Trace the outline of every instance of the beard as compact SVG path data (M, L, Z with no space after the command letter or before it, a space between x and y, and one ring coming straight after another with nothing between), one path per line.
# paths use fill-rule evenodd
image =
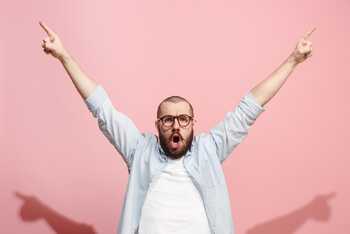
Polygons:
M181 135L181 143L182 144L177 152L173 152L169 146L170 145L168 145L171 140L172 137L171 136L168 140L163 134L162 135L158 128L158 130L160 142L160 144L162 148L167 156L173 159L178 159L180 158L187 153L187 152L191 147L193 139L193 128L191 131L190 135L185 139L184 140Z

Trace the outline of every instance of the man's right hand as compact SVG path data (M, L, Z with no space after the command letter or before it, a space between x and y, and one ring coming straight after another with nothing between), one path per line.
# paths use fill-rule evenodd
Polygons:
M39 22L40 26L44 29L48 37L45 38L42 43L42 48L46 54L50 54L61 62L71 79L80 94L84 100L91 95L91 94L98 85L84 73L80 68L78 64L70 55L65 49L58 36L55 32L48 27L42 22Z
M64 58L64 57L68 55L67 51L64 48L62 43L57 34L53 31L47 26L42 22L39 21L40 26L44 29L48 36L48 37L45 38L42 43L42 47L44 51L46 54L50 54L56 58L57 58L60 60Z

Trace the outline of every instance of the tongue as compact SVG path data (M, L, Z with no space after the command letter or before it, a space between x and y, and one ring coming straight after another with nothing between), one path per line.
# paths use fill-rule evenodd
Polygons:
M177 149L179 146L180 145L179 142L176 142L172 141L171 140L170 145L172 149Z

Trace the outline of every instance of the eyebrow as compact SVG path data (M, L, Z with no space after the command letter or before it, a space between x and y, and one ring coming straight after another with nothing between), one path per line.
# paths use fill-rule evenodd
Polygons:
M165 114L160 117L159 118L159 119L166 116L176 116L187 115L193 117L195 117L190 114L183 113L178 115Z

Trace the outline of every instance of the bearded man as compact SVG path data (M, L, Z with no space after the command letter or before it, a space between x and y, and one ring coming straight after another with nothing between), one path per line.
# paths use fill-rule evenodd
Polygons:
M314 30L310 31L301 38L294 50L280 66L266 79L261 82L243 96L233 110L227 114L225 118L208 132L194 136L193 131L195 121L193 108L190 102L181 96L172 96L165 99L159 104L155 124L158 134L141 133L128 117L113 106L104 88L85 75L76 62L63 46L57 34L44 24L40 22L47 35L42 44L44 52L53 56L61 62L90 111L98 121L98 125L103 133L120 154L127 165L129 174L127 190L124 199L122 212L117 231L118 234L168 234L172 233L183 234L234 234L234 228L228 191L222 165L233 150L247 135L250 128L261 113L265 110L264 106L278 91L296 66L311 56L311 42L307 40Z

